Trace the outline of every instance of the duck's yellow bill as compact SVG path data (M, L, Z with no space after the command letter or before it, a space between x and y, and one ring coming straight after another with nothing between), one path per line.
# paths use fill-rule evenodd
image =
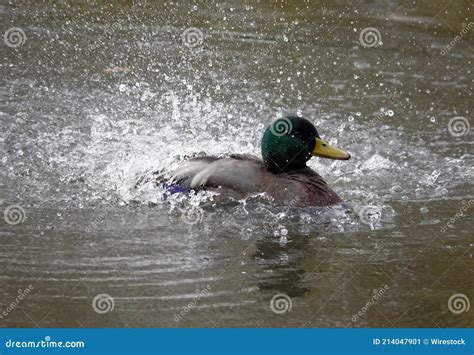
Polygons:
M331 159L346 160L350 159L350 154L343 150L336 147L331 146L326 142L319 138L315 138L316 142L315 147L312 152L313 155L317 156Z

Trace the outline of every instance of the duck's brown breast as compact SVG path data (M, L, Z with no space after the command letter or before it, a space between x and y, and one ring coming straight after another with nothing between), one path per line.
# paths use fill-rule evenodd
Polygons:
M296 171L275 175L267 171L262 178L262 189L272 196L277 204L303 207L308 206L327 206L341 203L342 199L329 187L322 177L310 168L305 168Z

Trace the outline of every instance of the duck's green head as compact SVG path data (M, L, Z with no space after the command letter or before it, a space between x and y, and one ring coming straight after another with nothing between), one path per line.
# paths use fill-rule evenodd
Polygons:
M301 117L287 116L278 119L269 126L264 133L261 146L263 161L271 172L275 174L300 169L305 167L308 160L314 155L327 158L345 160L350 159L350 154L341 149L331 146L326 142L322 140L313 124L309 121Z

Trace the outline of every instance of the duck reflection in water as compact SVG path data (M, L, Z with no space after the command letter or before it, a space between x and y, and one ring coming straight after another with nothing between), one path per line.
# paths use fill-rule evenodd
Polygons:
M307 272L304 268L304 259L307 254L308 244L308 236L296 235L285 235L286 229L281 236L268 236L255 242L256 251L250 256L255 260L257 268L254 276L257 280L257 285L260 290L272 290L275 292L284 293L291 297L301 296L310 291L305 278Z

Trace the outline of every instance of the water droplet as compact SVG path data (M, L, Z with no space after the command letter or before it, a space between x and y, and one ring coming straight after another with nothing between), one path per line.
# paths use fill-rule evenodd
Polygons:
M391 189L392 193L399 193L403 191L402 187L398 185L394 185Z
M388 110L387 113L389 117L395 116L394 115L394 111L392 110Z
M434 123L435 121L436 123L436 121L435 117L431 117L430 120L430 121Z
M354 117L352 115L348 117L348 119L350 122L354 121Z
M420 210L421 213L425 214L429 212L428 208L424 207L421 207Z
M389 205L383 205L381 211L383 216L390 219L391 217L392 219L395 215L395 210Z
M250 233L252 233L248 230L244 230L241 234L241 239L244 240L249 240L250 238Z
M415 191L416 198L417 196L418 198L422 196L423 194L424 196L424 190L421 188L416 188Z
M444 196L448 194L448 190L445 188L441 186L437 186L435 190L435 194L439 196L439 195L443 195Z

